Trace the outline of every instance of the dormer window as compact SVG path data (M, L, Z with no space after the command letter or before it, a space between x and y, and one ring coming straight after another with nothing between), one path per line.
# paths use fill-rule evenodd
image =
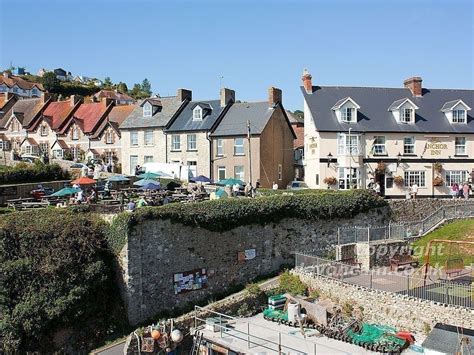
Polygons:
M197 121L202 120L202 108L199 106L198 106L194 108L193 113L193 121Z
M336 115L339 121L347 123L357 123L357 111L360 107L351 97L347 97L338 101L332 108Z
M466 110L462 109L456 109L458 110L453 110L452 113L453 114L452 121L454 123L466 123Z
M411 108L403 108L401 111L401 122L408 123L412 122L414 121L413 117L414 113L414 110Z
M40 130L40 135L43 136L47 136L48 134L47 126L45 125L41 125Z
M397 122L402 123L415 123L415 112L418 108L409 98L403 98L405 99L400 99L393 102L388 109L388 111L391 111L393 115Z
M451 101L445 103L440 111L444 112L447 118L450 123L467 123L467 111L471 110L471 108L461 100L460 99Z
M152 117L152 105L150 103L146 103L143 107L143 116L146 117Z

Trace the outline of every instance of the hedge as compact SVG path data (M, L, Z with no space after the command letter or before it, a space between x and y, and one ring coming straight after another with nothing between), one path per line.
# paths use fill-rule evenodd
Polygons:
M66 180L70 178L69 173L61 168L58 164L44 164L38 160L33 164L26 163L22 162L12 167L6 167L0 171L0 185L5 184L25 183L34 182L44 182L58 180Z
M285 195L317 194L328 193L344 193L345 191L334 190L330 189L311 189L289 190L275 190L268 188L259 188L258 191L262 196Z
M24 212L14 212L3 216L0 220L0 294L0 353L25 353L29 351L38 351L51 354L55 349L53 339L56 333L66 330L72 332L72 337L68 339L70 350L76 353L84 353L103 341L110 332L117 329L115 324L124 325L123 314L118 289L114 281L114 257L106 245L105 233L106 223L94 215L71 210L46 209Z
M200 227L212 231L222 232L242 225L257 224L263 224L271 222L276 222L284 218L296 218L312 220L338 218L350 218L360 213L375 208L383 207L387 205L386 201L367 190L352 190L352 191L269 196L252 199L225 199L189 204L171 204L159 207L147 207L139 209L133 213L124 212L114 219L108 233L109 245L118 253L125 243L130 230L135 224L148 220L167 219L184 225Z

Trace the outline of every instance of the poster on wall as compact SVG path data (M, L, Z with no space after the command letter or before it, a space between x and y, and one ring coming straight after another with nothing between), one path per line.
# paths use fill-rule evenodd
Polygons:
M245 250L245 260L251 260L255 258L256 256L256 249L247 249L249 250Z
M206 269L202 268L180 273L174 274L174 280L173 278L174 288L175 294L179 294L196 290L207 288L208 282L208 276L206 272Z

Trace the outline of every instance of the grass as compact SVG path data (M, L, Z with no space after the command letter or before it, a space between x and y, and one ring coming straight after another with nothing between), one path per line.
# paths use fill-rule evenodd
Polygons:
M437 239L460 241L467 241L474 242L474 219L467 219L452 222L430 233L413 244L415 251L420 253L420 265L424 264L424 255L427 245L430 240ZM474 244L459 244L437 243L433 243L431 248L430 263L432 265L438 264L444 267L446 260L451 260L454 258L462 258L465 266L474 263Z

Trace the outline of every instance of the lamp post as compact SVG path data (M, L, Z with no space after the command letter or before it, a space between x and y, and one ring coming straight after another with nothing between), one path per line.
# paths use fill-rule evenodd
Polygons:
M329 167L331 163L332 159L332 154L329 152L327 156L327 167Z
M398 168L401 162L401 158L402 156L400 152L399 152L397 156L397 161L396 165L397 167Z

